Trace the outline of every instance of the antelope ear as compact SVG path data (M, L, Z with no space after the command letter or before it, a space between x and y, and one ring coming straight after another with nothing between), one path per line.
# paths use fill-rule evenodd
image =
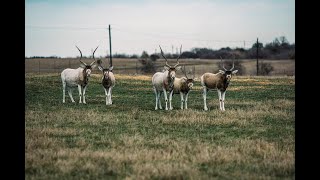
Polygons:
M225 74L225 71L221 70L219 70L219 73L224 74Z
M85 68L86 66L85 65L81 63L80 66L80 67Z
M177 71L181 69L181 66L177 66L176 69Z
M109 66L109 71L112 71L113 70L113 66L111 66L110 68Z
M164 67L165 70L169 70L169 67L165 66Z
M239 70L236 70L232 71L232 74L236 74L238 71Z
M99 70L103 72L103 67L99 65L98 68Z

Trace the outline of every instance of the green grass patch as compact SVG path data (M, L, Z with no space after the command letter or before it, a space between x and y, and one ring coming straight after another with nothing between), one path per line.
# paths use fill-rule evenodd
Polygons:
M189 95L188 110L180 110L180 95L174 95L172 104L174 109L170 111L160 110L155 111L155 96L152 89L150 77L128 76L117 76L116 84L112 95L113 105L106 106L104 91L100 82L102 76L96 75L91 77L87 90L86 97L87 104L80 104L77 89L72 90L76 103L72 103L68 95L66 95L66 103L62 104L62 87L60 76L56 74L37 75L25 74L25 141L25 171L26 179L187 179L294 179L295 173L295 85L293 77L235 77L226 93L225 112L220 111L217 91L209 91L207 101L209 111L203 111L203 102L200 82L196 81L194 88ZM166 106L162 96L162 107Z

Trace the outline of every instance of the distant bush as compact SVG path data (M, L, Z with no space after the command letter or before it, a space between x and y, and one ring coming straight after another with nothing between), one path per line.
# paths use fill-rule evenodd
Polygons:
M129 58L129 56L125 54L116 54L111 57L115 58Z
M192 58L195 59L200 57L196 54L196 53L188 51L186 51L181 54L181 58Z
M148 58L149 59L139 59L139 62L142 64L141 71L145 73L152 73L156 71L155 62Z
M138 61L142 64L141 71L145 73L152 73L156 71L155 61L159 58L159 56L154 54L150 56L148 54L146 51L143 51L141 57L140 55L140 59Z
M260 63L259 64L259 75L269 75L271 71L272 72L274 69L274 67L270 64L272 63L268 63L262 62Z
M288 55L290 59L295 59L295 50L291 50L293 51L290 51Z
M132 55L128 58L134 59L137 59L138 57L138 55L134 55L136 54Z
M152 54L151 56L150 54L150 59L153 61L155 61L160 58L157 54Z

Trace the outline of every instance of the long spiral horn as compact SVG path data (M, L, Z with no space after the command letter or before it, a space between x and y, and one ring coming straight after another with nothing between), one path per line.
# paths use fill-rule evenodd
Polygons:
M231 72L234 68L234 59L232 60L233 64L232 68L230 70Z
M93 53L93 58L95 61L94 54L95 52L99 46L97 46Z
M180 53L177 59L177 64L173 67L177 67L179 65L179 61L178 61L181 55L182 45L181 45L180 49Z
M223 68L226 72L227 70L224 66L224 64L222 60L222 57L220 55L221 62L223 66Z
M80 55L80 60L82 57L82 53L80 49L76 46L76 47L79 51L81 56Z
M167 65L170 69L172 67L168 64L167 59L164 55L164 54L160 45L159 45L161 52L162 57L166 60L166 67Z

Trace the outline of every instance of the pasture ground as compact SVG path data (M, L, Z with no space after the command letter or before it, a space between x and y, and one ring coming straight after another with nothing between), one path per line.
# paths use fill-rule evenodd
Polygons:
M76 89L72 92L76 103L71 103L70 98L66 95L66 103L62 104L62 89L60 77L57 73L45 74L40 75L27 73L25 79L25 179L203 179L295 179L295 77L273 77L237 76L233 78L226 95L225 112L219 112L219 104L216 91L209 91L207 100L209 111L203 111L203 102L199 80L195 85L189 96L188 110L180 110L180 95L173 95L173 111L154 110L155 100L151 85L151 76L138 76L116 75L116 83L112 97L114 104L110 106L105 105L104 91L100 83L102 74L95 74L91 77L87 91L87 104L78 104L79 97Z

